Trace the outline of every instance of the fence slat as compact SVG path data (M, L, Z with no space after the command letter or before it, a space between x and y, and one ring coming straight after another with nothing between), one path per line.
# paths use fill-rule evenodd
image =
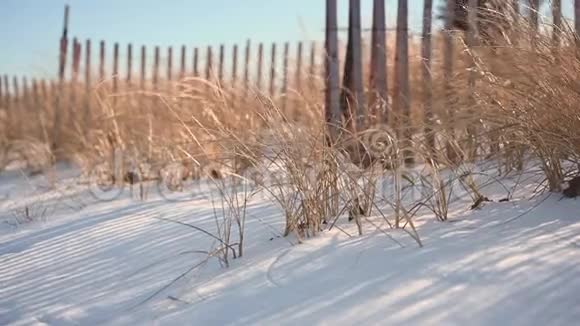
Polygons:
M258 48L258 55L257 70L257 74L256 87L258 91L261 91L262 86L263 70L263 43L259 43Z
M387 82L386 57L387 57L385 40L386 36L385 7L385 0L373 0L373 16L371 42L371 56L370 83L371 89L370 96L371 96L369 105L371 109L371 121L377 121L380 119L385 124L388 120L388 115L386 103L387 99Z
M181 48L180 63L180 69L179 78L181 81L184 77L185 79L186 69L186 46L184 45L183 44Z
M87 128L90 128L90 122L92 118L91 115L91 84L92 86L91 77L91 40L87 38L85 46L85 108L83 122L84 120L84 124Z
M283 59L283 77L281 90L282 98L282 102L281 106L283 114L287 114L286 110L287 108L288 86L288 74L289 46L289 42L285 42L284 46Z
M193 63L193 73L194 77L199 77L199 69L198 65L199 59L199 51L197 47L194 48Z
M206 68L205 77L207 81L210 81L212 76L213 55L211 46L208 46L207 49L206 64Z
M168 48L167 57L168 55L167 62L167 79L168 81L172 81L173 63L173 49L170 45Z
M140 90L143 91L146 89L146 46L142 44L141 49L141 55L140 62L141 66L140 73Z
M218 81L220 85L220 87L223 83L224 65L224 63L225 49L223 44L221 44L219 50L219 57L218 76Z
M131 43L130 42L127 46L127 65L126 78L126 82L129 86L131 84L132 80L132 73L133 51L133 47Z
M233 47L232 52L232 77L231 84L232 82L232 87L234 87L236 86L238 71L238 46L236 43Z
M119 68L119 45L118 43L114 43L113 58L113 94L117 94L118 90Z
M348 126L352 131L364 129L365 114L364 109L365 103L364 99L362 73L362 56L361 25L360 0L349 0L349 25L347 49L345 64L342 98L342 103L343 110L346 110L347 116Z
M105 50L106 52L106 46L105 41L101 40L100 42L99 57L99 80L102 81L105 79L105 59L106 55Z
M154 91L158 91L159 77L160 56L160 50L159 46L156 46L154 50L154 56L153 77L153 87Z
M69 11L70 7L67 5L65 6L64 21L63 32L60 41L59 64L59 89L55 98L55 106L53 124L53 138L51 146L53 150L60 144L61 110L61 102L64 91L65 75L67 51L68 47L68 33L69 15Z
M275 89L276 69L276 43L272 43L271 50L270 74L269 89L269 93L272 98L276 97L275 96Z
M428 149L433 153L435 149L435 140L433 126L433 106L432 102L433 98L431 66L432 48L431 44L432 40L431 34L432 28L432 22L433 0L424 0L423 18L422 41L421 47L422 59L423 61L421 67L423 83L423 101L424 121L425 127L424 132L426 137Z
M247 95L249 91L250 85L250 72L249 74L250 66L251 42L249 39L246 42L245 52L244 59L244 86L243 84L244 92L244 101L247 97Z

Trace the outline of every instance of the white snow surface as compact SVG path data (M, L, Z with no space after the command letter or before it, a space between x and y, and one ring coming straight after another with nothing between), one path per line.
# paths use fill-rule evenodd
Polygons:
M259 197L249 203L243 255L225 267L202 252L216 247L216 241L195 229L159 218L183 222L213 232L222 207L208 198L175 197L172 202L152 190L146 200L139 200L136 189L124 188L125 192L112 201L97 201L64 166L55 189L41 176L29 178L17 171L4 172L0 177L0 325L473 325L579 325L580 318L580 201L546 193L531 197L534 184L524 185L510 202L496 202L506 194L499 185L491 185L482 191L496 201L476 210L469 210L469 201L456 201L449 222L438 222L428 211L415 219L424 245L421 249L407 233L387 228L380 216L371 218L379 229L366 222L364 236L356 236L356 228L341 217L338 223L346 233L334 228L299 244L295 237L282 238L284 222L280 209L272 201ZM26 214L38 216L33 222L17 224L15 218Z

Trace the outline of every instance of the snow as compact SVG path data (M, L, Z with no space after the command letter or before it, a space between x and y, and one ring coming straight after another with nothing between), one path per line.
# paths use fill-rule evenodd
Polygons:
M207 186L205 196L168 198L152 190L143 201L136 190L125 188L121 195L109 201L99 201L81 184L69 167L61 167L54 186L43 175L29 178L17 171L8 171L0 176L0 325L354 325L576 325L580 317L580 202L547 193L532 197L533 179L521 186L511 201L487 203L479 210L469 210L469 202L456 201L449 222L438 222L427 212L415 218L424 247L420 248L406 232L386 229L378 217L373 220L380 230L366 222L364 236L355 236L357 229L343 218L339 223L351 236L335 228L300 244L295 237L282 238L284 223L280 209L264 197L255 197L248 205L244 255L226 267L206 253L216 247L216 240L194 229L168 220L180 221L215 233L216 217L221 218L221 209ZM14 218L27 208L42 218L26 223L16 223ZM490 185L484 193L494 200L505 196L504 186Z

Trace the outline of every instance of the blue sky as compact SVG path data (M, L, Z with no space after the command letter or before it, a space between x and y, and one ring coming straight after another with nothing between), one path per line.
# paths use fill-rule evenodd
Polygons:
M144 44L150 46L157 45L162 46L186 44L190 47L211 45L241 43L250 38L256 41L270 42L274 41L323 40L325 0L92 0L0 0L0 74L21 75L49 78L55 76L58 53L58 41L62 28L63 9L66 2L71 5L70 36L82 39L91 38L94 44L101 39L109 43L118 42L122 45L131 42L137 46ZM420 30L423 0L410 0L410 29ZM369 27L373 0L362 0L363 24ZM339 0L339 25L347 25L348 0ZM396 0L387 0L387 23L391 25L395 22ZM573 0L564 0L567 9Z

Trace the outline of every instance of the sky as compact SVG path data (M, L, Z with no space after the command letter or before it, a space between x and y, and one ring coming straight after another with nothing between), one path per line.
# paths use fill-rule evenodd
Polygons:
M90 38L94 44L103 39L112 47L113 42L119 42L123 50L125 44L131 42L137 47L143 45L165 47L171 45L178 47L185 43L188 47L238 43L242 44L249 38L256 42L277 42L305 40L324 40L325 0L86 0L0 0L0 74L47 78L57 76L58 41L62 32L64 6L67 2L71 7L69 35L84 40ZM412 31L420 31L423 0L409 0L409 24ZM372 0L362 0L363 27L370 27L371 21ZM396 14L396 0L386 0L387 25L394 26ZM339 0L339 26L347 26L348 0ZM571 10L571 0L563 0L565 12Z

